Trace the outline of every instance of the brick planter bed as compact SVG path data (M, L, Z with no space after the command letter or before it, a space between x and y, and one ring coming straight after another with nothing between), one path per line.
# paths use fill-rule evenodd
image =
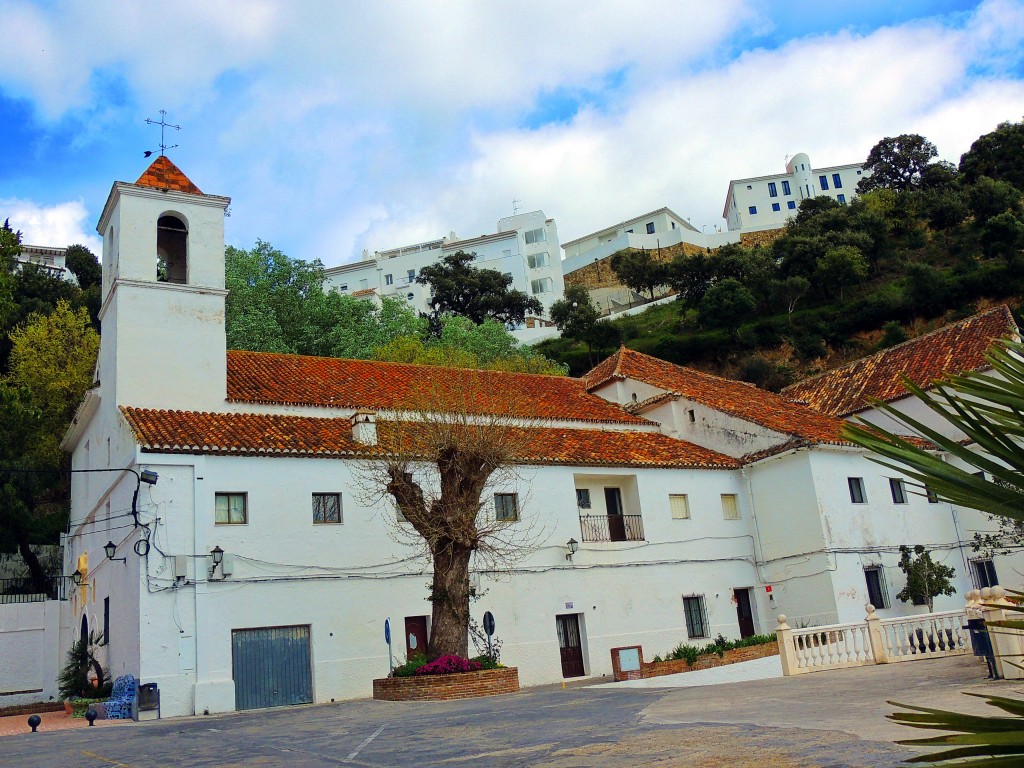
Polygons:
M0 717L20 715L27 715L37 713L64 711L64 706L63 702L58 701L56 702L44 702L29 704L0 707Z
M725 651L723 657L712 654L700 656L692 666L688 665L687 661L682 659L657 662L642 662L641 667L644 678L687 672L721 666L763 658L779 654L778 644L773 642L755 646L751 646Z
M442 675L425 675L406 677L391 677L373 680L373 698L378 700L401 701L434 700L449 700L470 698L512 693L519 690L518 669L514 667Z
M725 651L721 658L715 653L699 656L692 666L684 659L650 662L643 661L643 653L641 646L628 646L612 649L613 676L616 681L640 679L688 672L778 655L779 651L777 641L759 645L746 647ZM623 671L619 668L619 651L636 649L640 665L640 670Z

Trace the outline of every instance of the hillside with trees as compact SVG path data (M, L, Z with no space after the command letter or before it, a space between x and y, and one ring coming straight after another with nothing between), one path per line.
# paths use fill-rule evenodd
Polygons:
M796 215L770 246L749 248L733 245L660 263L645 254L618 254L611 259L621 281L641 294L666 285L679 299L634 316L610 321L596 319L584 290L551 310L564 336L538 345L543 354L566 364L577 375L621 344L654 356L741 379L776 390L797 379L900 342L998 302L1008 302L1016 313L1024 292L1024 123L1005 123L976 140L957 166L936 160L937 150L925 137L914 134L883 138L870 152L864 166L873 172L860 183L857 197L847 206L825 196L803 200Z

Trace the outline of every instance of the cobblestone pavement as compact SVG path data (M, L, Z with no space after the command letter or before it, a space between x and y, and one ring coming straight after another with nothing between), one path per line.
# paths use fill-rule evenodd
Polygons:
M288 766L294 768L347 765L381 768L385 766L542 766L546 768L706 767L891 768L914 753L890 740L917 735L885 720L887 698L978 711L979 702L958 693L965 689L1024 695L1024 687L1015 683L985 683L976 659L961 657L696 688L659 689L533 688L516 695L457 702L405 703L363 701L141 723L121 728L90 729L7 737L0 744L0 766L43 768L71 766L82 768L173 766Z

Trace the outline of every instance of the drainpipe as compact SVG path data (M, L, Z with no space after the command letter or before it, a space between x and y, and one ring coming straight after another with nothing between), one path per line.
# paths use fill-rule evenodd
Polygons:
M742 467L740 471L746 483L747 490L750 503L751 515L754 525L755 559L755 570L762 584L768 583L763 571L764 555L759 531L759 527L756 515L756 506L750 477L748 467Z

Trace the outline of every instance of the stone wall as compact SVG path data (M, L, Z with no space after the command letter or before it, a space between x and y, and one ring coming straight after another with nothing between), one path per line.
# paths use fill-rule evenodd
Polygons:
M373 698L378 700L401 701L430 700L452 700L512 693L519 690L518 668L513 667L443 675L424 675L408 677L391 677L373 680Z
M769 246L786 232L784 228L773 229L744 233L740 234L740 244L746 248L752 248L756 246Z

